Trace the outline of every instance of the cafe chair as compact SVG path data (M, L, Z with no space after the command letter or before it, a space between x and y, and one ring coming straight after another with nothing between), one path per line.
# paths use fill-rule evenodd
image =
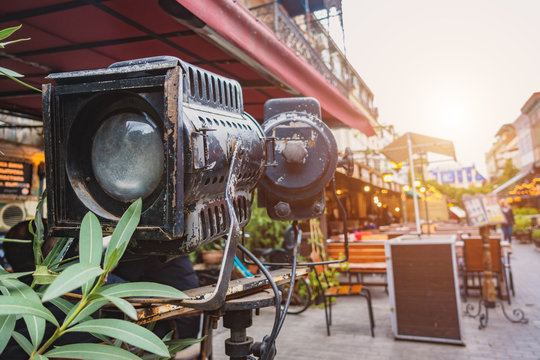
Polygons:
M469 289L478 289L482 293L482 280L484 272L483 255L483 243L481 237L463 237L464 244L463 257L462 279L464 292L464 299L466 302ZM492 269L493 277L496 281L498 295L502 300L503 296L501 285L505 287L508 303L511 304L510 289L515 297L513 286L509 286L509 281L508 277L511 276L511 270L509 262L505 262L504 256L501 251L500 240L498 237L490 237L490 246Z
M371 336L374 337L374 330L375 326L372 307L371 298L371 294L368 288L360 284L348 284L346 285L333 286L327 289L324 293L324 300L326 320L327 331L327 335L330 336L330 327L332 324L332 304L333 298L337 297L358 295L366 299L369 318L370 324Z

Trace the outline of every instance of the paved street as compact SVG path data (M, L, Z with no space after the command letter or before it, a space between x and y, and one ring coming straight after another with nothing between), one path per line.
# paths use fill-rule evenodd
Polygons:
M390 323L389 298L381 287L372 288L373 304L376 324L375 339L369 336L369 324L364 298L351 297L339 298L334 309L334 324L332 328L332 336L328 337L325 330L324 309L312 308L299 315L289 315L278 339L277 347L278 351L277 359L283 360L322 359L488 359L540 359L540 252L535 250L532 244L513 244L512 264L516 289L516 296L513 300L512 307L523 309L530 321L527 325L509 323L503 316L500 308L490 310L488 327L482 330L478 330L478 320L465 317L461 318L466 346L461 346L399 340L394 340ZM248 329L248 335L259 341L265 334L269 334L272 325L274 313L269 309L263 309L259 317L254 317L254 325ZM214 345L215 360L225 359L223 341L229 337L228 330L220 328L215 332ZM478 297L470 296L469 301L476 305L478 301Z

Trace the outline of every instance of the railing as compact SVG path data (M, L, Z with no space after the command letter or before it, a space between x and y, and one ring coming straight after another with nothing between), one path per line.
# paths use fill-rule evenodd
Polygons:
M38 147L43 147L42 127L37 127L42 124L41 122L32 120L15 117L4 114L0 114L0 140Z
M379 111L373 105L373 94L323 27L313 16L309 25L309 32L302 30L289 16L276 1L249 9L255 16L273 30L277 37L297 54L307 61L346 97L352 97L368 110L376 121Z

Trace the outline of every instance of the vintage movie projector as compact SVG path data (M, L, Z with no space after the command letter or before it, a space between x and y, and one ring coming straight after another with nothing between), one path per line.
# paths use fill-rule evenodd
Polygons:
M177 58L165 56L120 62L103 69L54 74L48 77L56 83L46 85L43 98L48 194L48 216L50 235L76 237L86 211L92 211L98 216L105 232L110 232L126 208L139 197L143 200L141 220L130 244L130 252L146 255L154 254L175 255L186 254L218 238L227 237L225 254L217 284L212 294L186 305L203 310L214 310L223 305L241 228L250 221L251 192L259 185L259 198L272 218L278 220L297 220L322 216L325 207L324 188L333 176L338 162L336 143L330 130L321 120L321 110L317 100L309 98L270 99L265 106L265 122L260 126L256 120L244 112L241 86L235 81L186 63Z

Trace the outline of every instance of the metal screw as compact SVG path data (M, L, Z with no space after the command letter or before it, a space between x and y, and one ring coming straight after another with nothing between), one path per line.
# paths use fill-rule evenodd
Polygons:
M286 217L291 213L291 209L289 203L280 201L274 207L275 212L277 216L282 217Z

